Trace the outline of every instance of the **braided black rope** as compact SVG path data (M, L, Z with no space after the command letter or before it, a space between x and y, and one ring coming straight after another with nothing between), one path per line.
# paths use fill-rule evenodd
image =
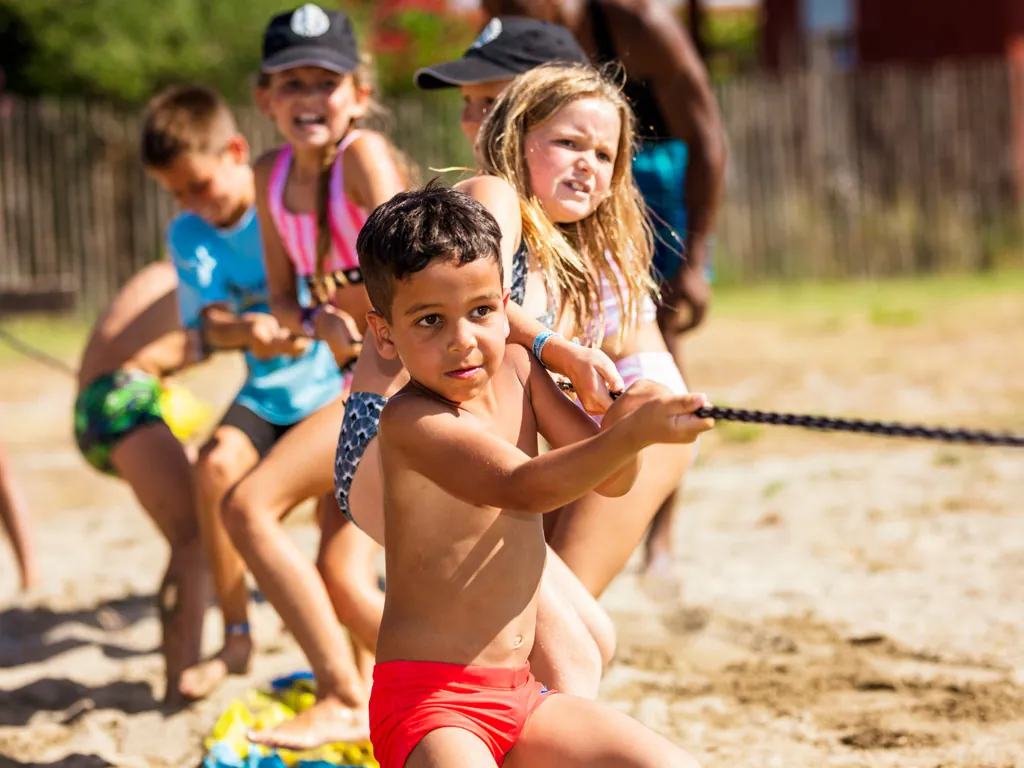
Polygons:
M73 377L77 375L77 371L68 364L37 347L18 338L5 329L0 328L0 340L16 352L43 365Z
M712 418L718 420L804 428L825 431L838 431L894 437L928 440L973 445L1024 447L1024 435L947 427L933 427L895 422L889 422L754 410L715 406L698 409L694 414L701 418ZM574 392L571 383L560 381L558 385L563 391ZM622 392L611 392L613 399L617 398Z
M1024 435L949 427L934 427L896 422L889 422L799 414L794 414L713 406L699 409L695 414L702 418L795 427L826 431L840 431L894 437L929 440L974 445L1024 447Z

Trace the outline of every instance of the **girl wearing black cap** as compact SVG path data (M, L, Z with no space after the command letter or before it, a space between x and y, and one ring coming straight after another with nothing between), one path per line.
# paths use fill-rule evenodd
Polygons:
M420 69L413 77L418 88L425 90L459 87L464 104L460 125L470 144L474 144L480 125L495 100L514 77L541 64L558 61L586 64L589 60L569 30L558 25L523 17L507 16L493 18L466 52L459 59Z
M256 197L272 312L289 332L326 341L346 376L345 392L361 343L368 303L353 245L367 213L406 186L392 147L382 135L355 127L371 106L371 89L349 18L344 13L309 4L273 17L264 34L259 103L287 142L263 156L254 166ZM281 526L281 519L302 500L332 495L332 458L344 405L340 398L308 418L301 440L284 438L225 498L222 511L226 529L263 591L303 650L317 678L318 704L275 728L251 734L253 742L298 750L330 742L358 740L367 736L366 707L369 681L360 675L353 652L335 616L353 630L351 634L372 652L384 599L372 570L377 545L332 509L321 509L323 535L317 567L303 556ZM314 299L310 306L301 306L297 298L300 279Z

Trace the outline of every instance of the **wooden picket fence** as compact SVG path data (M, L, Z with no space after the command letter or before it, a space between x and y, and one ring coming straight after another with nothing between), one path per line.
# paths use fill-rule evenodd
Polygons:
M717 227L716 274L726 282L876 277L948 270L985 270L1023 257L1021 209L1012 133L1011 71L1005 62L992 61L915 71L893 68L853 73L756 74L720 86L718 96L728 136L729 164L726 197ZM0 312L16 308L16 302L94 308L107 301L132 272L163 254L163 230L174 213L173 201L145 176L137 155L138 117L98 102L6 99L0 102L0 256ZM405 96L385 103L391 113L383 128L424 169L471 165L471 155L458 128L459 99L456 93ZM278 142L272 124L248 105L236 111L256 155Z

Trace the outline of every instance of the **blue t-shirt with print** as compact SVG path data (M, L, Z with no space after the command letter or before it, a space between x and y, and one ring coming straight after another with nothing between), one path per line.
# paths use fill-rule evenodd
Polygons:
M225 304L235 313L269 313L267 280L257 216L253 207L232 229L218 229L194 214L186 212L176 217L168 227L167 242L179 278L178 299L182 323L187 328L198 328L203 307L213 304ZM324 342L316 342L300 357L283 356L261 361L246 350L245 355L248 375L235 401L270 423L284 425L298 422L339 396L342 390L342 378L332 354ZM308 303L308 289L300 282L298 299L301 304Z

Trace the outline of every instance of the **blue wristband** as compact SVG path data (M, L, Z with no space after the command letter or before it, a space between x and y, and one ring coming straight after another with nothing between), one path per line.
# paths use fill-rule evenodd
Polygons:
M532 350L533 354L538 361L545 368L547 368L542 359L542 351L544 346L549 339L557 335L554 331L546 330L539 333L535 338L532 345Z

